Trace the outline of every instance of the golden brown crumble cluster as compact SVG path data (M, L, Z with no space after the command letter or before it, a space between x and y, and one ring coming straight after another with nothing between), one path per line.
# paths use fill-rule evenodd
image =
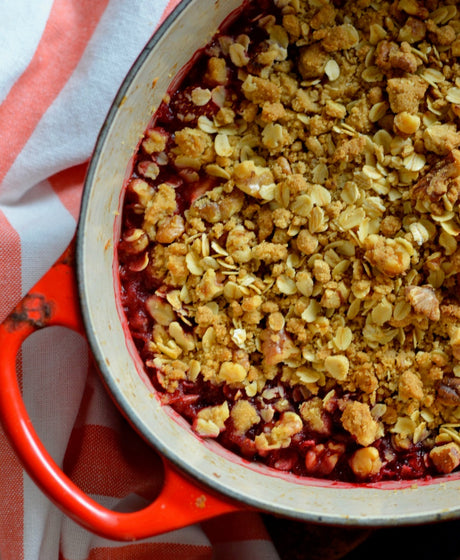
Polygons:
M396 450L422 443L432 449L430 457L439 473L448 473L460 465L460 296L457 285L460 271L459 220L460 172L460 14L453 0L346 1L340 8L327 0L274 0L282 16L264 15L257 24L267 35L256 49L248 35L220 36L209 57L203 82L191 90L191 109L168 151L164 131L153 127L142 142L145 153L166 157L196 189L191 205L181 213L173 184L151 185L160 172L158 163L145 163L128 188L137 195L144 225L123 235L143 257L141 270L163 286L146 303L155 324L150 348L160 383L171 394L185 381L203 380L232 388L233 400L199 410L192 428L201 436L218 437L230 422L241 435L258 426L254 444L260 454L289 447L292 438L303 430L328 436L330 428L325 415L331 398L338 398L342 428L359 444L349 463L357 477L368 478L379 472L386 459L372 444L389 434ZM230 65L241 87L241 96L229 95ZM287 399L283 387L290 387L303 397L296 404ZM219 109L210 117L199 110L212 100Z

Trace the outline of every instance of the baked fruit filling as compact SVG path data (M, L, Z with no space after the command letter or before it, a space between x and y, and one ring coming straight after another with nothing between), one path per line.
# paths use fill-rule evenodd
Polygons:
M123 304L133 339L160 398L187 419L198 436L213 439L246 459L299 475L354 482L407 479L449 474L460 465L460 252L459 241L460 151L460 14L454 1L385 0L264 0L245 4L238 18L219 32L189 69L180 86L162 101L139 147L125 196L118 253Z

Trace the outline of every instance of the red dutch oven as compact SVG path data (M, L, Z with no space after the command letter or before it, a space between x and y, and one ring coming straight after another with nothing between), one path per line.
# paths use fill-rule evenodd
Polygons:
M171 85L171 79L217 30L222 21L240 6L241 0L209 0L203 10L203 0L184 0L151 39L129 73L116 97L101 131L86 179L76 241L50 271L30 292L0 328L0 381L0 416L6 432L26 471L46 495L71 518L94 533L113 539L132 540L163 533L228 512L249 508L299 520L343 526L368 527L417 524L457 518L460 513L460 474L452 474L438 479L358 485L296 477L246 462L213 442L198 438L187 423L167 406L162 405L145 373L127 328L120 302L116 244L119 236L123 189L134 153L154 111ZM108 391L135 430L160 453L164 462L165 477L162 491L153 503L140 511L125 514L108 510L83 493L58 467L39 440L25 409L16 375L16 358L23 342L33 331L52 325L65 326L85 335Z

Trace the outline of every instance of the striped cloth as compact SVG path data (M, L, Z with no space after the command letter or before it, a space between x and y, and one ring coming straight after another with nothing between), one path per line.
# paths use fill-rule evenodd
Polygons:
M99 129L121 82L137 55L161 21L180 0L10 0L0 2L0 198L0 322L4 319L14 306L61 254L74 235L86 167ZM137 437L116 410L89 364L87 342L78 334L59 327L51 327L35 334L24 343L19 362L25 402L37 432L53 457L85 492L107 507L127 509L144 506L152 499L160 483L159 460L153 450ZM279 559L260 517L251 513L237 513L161 536L132 543L113 542L91 534L67 518L43 496L22 469L0 428L0 560L112 560Z

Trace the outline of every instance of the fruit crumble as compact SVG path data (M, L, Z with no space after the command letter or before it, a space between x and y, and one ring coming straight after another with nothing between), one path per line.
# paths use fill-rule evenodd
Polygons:
M263 0L245 3L238 18L221 29L188 70L179 87L165 96L140 144L126 189L118 253L124 310L138 351L163 402L185 417L199 436L212 439L248 460L299 475L354 482L407 479L448 474L460 466L460 248L457 243L460 233L460 14L454 0Z

